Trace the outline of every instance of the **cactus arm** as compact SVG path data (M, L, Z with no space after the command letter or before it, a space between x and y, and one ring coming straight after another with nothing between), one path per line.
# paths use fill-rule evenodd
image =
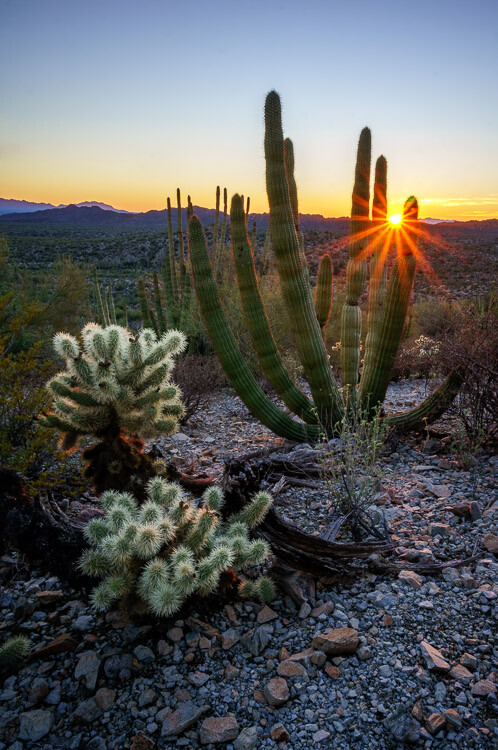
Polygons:
M235 195L232 199L230 216L231 220L232 248L239 290L246 323L263 372L268 380L290 410L310 424L316 423L316 411L307 397L296 387L283 364L272 334L257 281L254 263L254 256L249 245L244 217L243 204L239 195Z
M217 279L223 274L223 262L225 251L226 243L227 223L228 205L227 188L224 188L224 206L221 230L221 234L219 241L216 259L216 263L214 267Z
M157 320L158 332L161 335L165 333L167 329L167 327L163 311L164 306L161 297L161 293L158 274L155 272L153 275L153 280L154 300L156 320Z
M202 226L198 218L194 215L188 224L188 232L195 288L201 312L214 349L234 389L253 415L272 431L281 436L301 442L311 440L316 440L318 436L318 428L296 422L274 405L266 396L255 380L241 354L223 311L210 265Z
M145 328L155 328L151 317L151 311L149 306L144 283L143 279L139 279L138 284L138 295L141 312L142 321Z
M95 287L97 295L97 298L100 316L104 325L106 326L110 324L110 321L107 320L101 292L100 285L98 280L97 269L95 269Z
M372 413L383 402L390 381L392 369L399 346L406 318L413 285L416 266L417 235L416 230L418 215L418 205L416 199L412 197L406 201L403 211L403 221L400 229L396 230L397 257L390 276L381 320L375 342L375 348L372 355L371 366L367 372L362 390L363 405Z
M423 429L426 425L431 423L438 419L444 413L456 396L461 386L464 379L463 369L458 368L452 371L434 392L418 406L408 412L386 416L385 418L387 423L398 431L405 432Z
M332 374L319 324L316 317L306 269L303 264L294 223L284 160L284 145L281 118L280 100L276 92L269 92L265 106L265 140L266 182L270 208L270 228L284 300L295 337L298 351L318 412L318 420L328 430L342 414L340 394Z
M346 403L354 409L356 402L356 388L360 363L361 312L359 301L365 287L367 267L365 257L369 241L368 233L369 217L369 188L371 157L371 134L369 128L363 128L359 138L352 200L351 223L351 234L349 244L349 258L346 270L346 300L342 310L341 327L341 371Z
M182 218L181 195L179 187L177 189L177 211L178 231L179 253L179 265L180 269L179 278L179 289L182 288L185 272L185 257L184 242L182 224Z
M115 306L113 290L112 283L110 286L110 304L112 319L113 324L117 326L117 319Z
M167 203L168 229L168 255L170 263L172 298L173 319L175 327L177 324L177 310L179 305L178 284L178 280L176 266L176 258L174 240L172 218L172 211L170 198L168 196Z
M213 230L212 244L211 249L211 257L213 262L215 257L217 248L218 240L219 227L220 207L220 186L217 186L216 191L216 203Z
M247 197L246 208L246 219L248 222L249 218L250 202L250 196Z
M333 270L331 258L328 254L324 254L321 259L318 270L315 294L315 309L318 321L325 336L325 330L330 317L332 304L332 296Z
M268 226L266 231L264 243L260 260L259 269L259 276L262 277L268 273L270 264L271 242L271 236L269 226Z
M182 306L179 326L180 330L185 331L188 329L190 322L191 294L191 280L190 273L186 273L184 279L182 297Z
M377 227L372 244L374 247L370 263L367 323L367 334L365 344L364 364L359 389L359 400L363 408L367 408L365 395L370 385L372 362L376 346L377 333L382 319L382 309L385 297L387 278L387 256L393 232L387 226L387 160L381 155L377 160L375 170L374 194L372 210L372 224Z
M293 218L296 231L299 235L299 224L298 201L297 186L294 173L295 163L294 150L292 140L289 138L284 138L284 160L290 200Z

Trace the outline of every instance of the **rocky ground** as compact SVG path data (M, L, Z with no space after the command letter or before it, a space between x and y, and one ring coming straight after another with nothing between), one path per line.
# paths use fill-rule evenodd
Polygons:
M464 472L444 441L430 439L418 444L408 441L392 445L383 458L383 481L369 508L371 516L386 516L397 548L392 558L400 563L400 571L381 575L366 571L354 581L314 582L304 577L289 581L270 608L249 602L219 605L210 612L200 603L169 622L131 621L119 614L97 615L88 607L86 595L36 571L27 572L14 555L1 561L0 639L12 632L28 634L34 647L31 659L18 673L7 678L0 693L0 750L66 748L121 749L224 747L239 750L254 748L360 748L490 748L496 746L498 727L496 643L497 504L493 495L497 458L483 455ZM239 401L227 394L217 400L189 428L160 446L169 456L196 456L197 467L221 473L225 457L278 441L250 418ZM277 508L286 518L311 533L318 533L327 520L322 488L289 488L277 496ZM430 577L409 569L411 564L468 557L477 544L484 554L468 567L449 567ZM404 408L419 400L424 384L411 381L394 385L389 395L394 408Z

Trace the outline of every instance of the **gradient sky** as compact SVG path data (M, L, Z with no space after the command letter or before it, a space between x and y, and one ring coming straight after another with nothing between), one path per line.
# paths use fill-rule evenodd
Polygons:
M263 150L263 106L266 92L273 87L282 95L285 133L294 140L301 212L334 216L349 215L356 143L361 127L369 124L373 133L373 157L383 152L388 159L390 212L397 213L408 194L418 195L422 216L465 219L498 217L498 0L338 1L252 0L248 2L157 0L0 0L0 197L63 203L97 200L130 210L161 208L179 185L198 205L213 206L216 184L251 196L251 210L267 211Z

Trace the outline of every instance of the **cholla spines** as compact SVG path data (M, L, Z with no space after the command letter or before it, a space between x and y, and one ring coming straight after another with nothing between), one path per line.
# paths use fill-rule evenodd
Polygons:
M82 330L82 345L70 334L58 333L54 338L54 350L65 360L66 368L49 381L47 386L54 396L54 412L41 418L42 423L73 435L75 440L84 434L102 435L108 432L138 434L145 437L161 432L173 432L177 426L175 417L181 414L180 392L171 384L169 376L174 363L173 357L185 350L185 337L180 331L170 330L159 339L153 331L144 329L137 335L119 326L102 327L90 322Z
M90 322L82 329L81 342L69 334L59 333L54 337L54 347L58 355L64 359L66 367L48 382L47 386L53 397L53 411L40 417L40 422L63 433L62 447L69 449L75 446L82 435L92 435L101 439L100 443L85 450L84 455L88 462L86 474L93 479L98 492L113 488L120 490L129 489L131 476L149 478L153 473L143 452L143 445L138 438L151 437L159 433L171 434L177 430L179 418L183 412L179 389L170 382L170 374L174 364L174 357L186 348L185 334L173 329L158 338L154 331L145 328L137 334L115 325L103 327ZM136 502L131 497L129 505Z
M110 491L102 494L102 505L105 511L104 517L90 521L83 533L93 548L85 551L80 561L81 569L89 575L104 579L95 589L92 595L92 604L98 609L107 609L119 601L138 597L143 607L160 616L170 616L179 609L187 597L194 593L206 596L216 588L223 572L233 567L238 568L263 562L269 554L268 544L262 539L249 540L249 531L262 521L273 501L267 492L258 492L242 512L222 522L219 514L224 498L220 488L211 487L206 490L199 506L195 505L177 485L156 477L147 482L147 500L140 506L130 501L130 494ZM267 602L270 584L256 581L250 590L250 595Z
M20 666L29 656L31 649L30 641L24 636L12 636L5 641L0 647L0 672L9 671L13 670Z

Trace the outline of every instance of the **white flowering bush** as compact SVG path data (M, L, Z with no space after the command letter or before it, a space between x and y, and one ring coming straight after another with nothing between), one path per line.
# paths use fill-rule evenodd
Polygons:
M262 522L273 500L268 493L259 491L242 511L222 522L220 512L224 499L220 488L211 487L205 491L199 506L184 494L180 486L157 477L148 482L146 502L139 506L132 494L107 491L101 497L105 517L91 520L83 532L91 547L82 556L80 565L85 574L104 579L92 592L92 602L95 609L106 610L120 602L125 608L138 601L141 609L165 617L173 615L192 594L207 595L215 590L224 571L262 563L269 554L269 545L262 539L250 540L249 531ZM267 603L275 597L274 585L267 576L241 583L240 594L246 597L255 597Z

